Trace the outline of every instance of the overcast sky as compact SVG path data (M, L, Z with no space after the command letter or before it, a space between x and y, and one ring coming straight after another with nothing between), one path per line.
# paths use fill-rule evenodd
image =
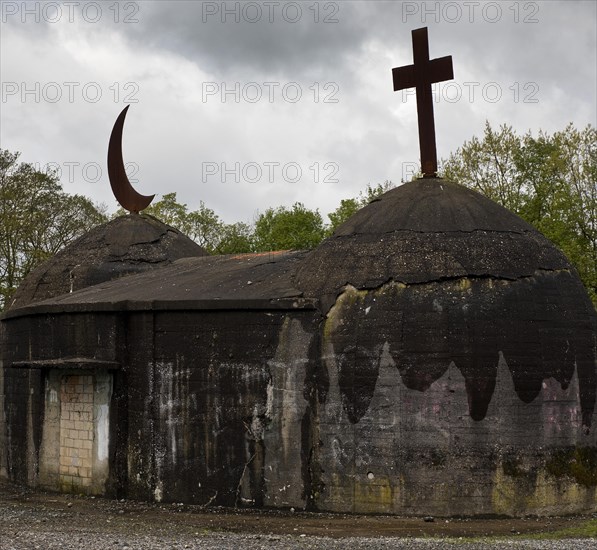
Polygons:
M520 132L558 131L571 122L579 128L597 124L597 1L404 2L367 1L245 2L156 1L120 2L27 2L2 0L0 77L2 82L0 147L21 153L21 160L44 167L49 163L60 168L64 190L85 195L116 210L105 167L108 140L115 119L126 104L131 104L124 129L123 150L133 185L143 194L175 192L193 210L201 199L227 222L253 220L258 210L299 201L327 215L343 199L356 195L369 184L408 179L419 163L415 92L393 92L391 68L412 63L411 30L429 26L430 58L452 55L455 80L435 85L435 113L438 157L445 158L474 135L481 136L486 119L495 127L507 123Z

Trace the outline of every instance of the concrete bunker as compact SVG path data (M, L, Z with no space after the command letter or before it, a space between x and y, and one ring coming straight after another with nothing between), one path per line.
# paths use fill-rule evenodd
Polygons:
M152 271L117 279L11 310L2 318L5 405L8 440L7 476L33 484L40 483L39 462L46 430L37 396L21 403L18 392L39 396L45 385L19 363L82 357L119 365L113 372L106 494L141 499L235 506L276 506L344 512L448 515L467 514L543 515L595 511L597 504L597 412L596 313L567 258L528 224L475 192L439 178L418 180L390 191L358 213L313 251L180 259Z

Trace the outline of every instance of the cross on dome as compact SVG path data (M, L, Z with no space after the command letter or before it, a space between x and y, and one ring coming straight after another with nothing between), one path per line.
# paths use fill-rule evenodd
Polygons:
M431 60L429 58L428 30L426 26L412 31L413 52L413 64L392 69L394 91L416 87L420 152L423 177L437 177L437 159L431 84L452 79L453 75L452 57L448 56Z

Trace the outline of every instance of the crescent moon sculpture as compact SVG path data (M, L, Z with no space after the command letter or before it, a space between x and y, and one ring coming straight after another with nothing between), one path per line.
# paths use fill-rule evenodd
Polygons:
M130 212L138 213L149 206L155 195L147 196L138 193L132 186L127 177L124 164L122 152L122 136L124 123L129 105L127 105L119 115L113 127L109 142L107 161L109 179L112 190L117 200L124 209Z

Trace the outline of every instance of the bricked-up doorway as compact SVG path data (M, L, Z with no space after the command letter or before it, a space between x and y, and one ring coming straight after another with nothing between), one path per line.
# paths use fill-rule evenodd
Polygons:
M39 479L40 485L49 489L67 492L102 495L106 493L106 486L110 473L110 449L113 444L110 440L111 405L113 386L113 375L110 370L97 368L78 369L68 368L70 364L65 362L60 365L67 368L50 368L45 378L45 406L42 439L39 458ZM85 365L81 359L77 362Z
M92 455L94 436L94 377L89 374L85 375L70 375L62 377L60 389L60 437L59 470L61 489L68 491L75 491L79 488L89 488L92 481Z

